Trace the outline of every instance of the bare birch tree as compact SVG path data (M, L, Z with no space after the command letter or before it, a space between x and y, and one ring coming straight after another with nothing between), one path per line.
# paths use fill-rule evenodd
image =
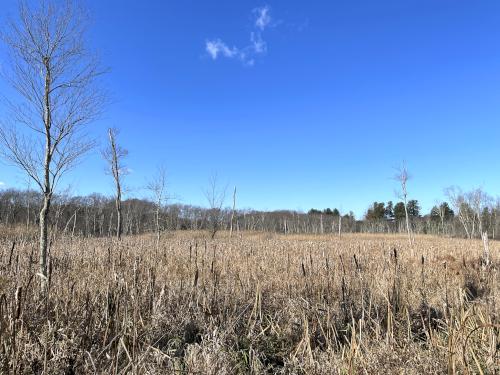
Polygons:
M149 181L146 187L151 193L155 206L155 227L157 239L157 246L159 245L161 233L160 213L163 206L166 202L168 198L166 192L166 171L165 167L161 165L157 169L156 174L151 181Z
M489 234L485 233L483 219L482 214L484 210L490 207L493 200L489 195L480 188L477 188L467 193L468 202L475 214L479 232L481 237Z
M94 55L85 47L86 13L69 1L62 4L48 0L42 1L38 7L29 8L24 1L20 1L18 18L9 22L1 38L8 48L9 63L4 66L5 77L15 92L14 96L4 100L9 114L8 118L3 120L0 129L0 152L6 160L26 173L35 183L42 193L43 200L39 214L39 273L43 290L46 285L47 275L48 219L54 190L61 178L94 144L84 133L85 127L99 116L106 98L98 87L98 77L103 73Z
M232 237L233 229L233 225L236 208L236 191L237 193L236 186L234 187L233 196L233 203L231 215L230 224L230 237Z
M413 239L412 232L410 227L408 209L408 198L407 183L410 177L407 170L406 164L404 161L401 166L397 170L396 175L395 173L394 179L399 182L400 186L400 190L398 193L398 198L402 199L403 201L405 212L406 226L408 237L409 244L412 245L413 243Z
M465 231L467 238L471 239L476 237L476 231L478 231L481 238L484 235L483 230L482 211L492 202L492 198L479 188L464 193L461 189L455 186L452 186L445 189L445 194L449 199Z
M445 233L445 223L444 225L446 214L446 210L447 206L444 205L444 202L438 202L436 205L438 212L440 222L443 236Z
M466 203L464 195L461 190L461 189L455 186L451 186L444 190L445 195L447 196L463 227L465 231L467 238L472 238L472 211Z
M126 168L123 162L124 158L128 155L128 151L117 144L116 138L118 134L117 130L109 127L108 132L108 146L102 151L103 158L107 161L109 170L107 171L113 178L115 189L115 204L117 216L116 233L117 240L121 240L123 228L122 207L122 177L126 172Z
M227 187L221 188L218 186L218 182L217 175L213 174L209 179L209 185L207 189L204 193L206 198L209 205L208 216L208 221L210 233L212 239L214 238L222 223L223 215L223 206L225 201L226 195Z

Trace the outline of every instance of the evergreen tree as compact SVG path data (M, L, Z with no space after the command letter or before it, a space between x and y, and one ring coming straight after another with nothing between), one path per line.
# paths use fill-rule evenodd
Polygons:
M405 212L404 203L402 202L398 202L394 207L393 213L394 211L394 217L396 221L404 220L405 218Z
M454 211L450 208L447 202L443 202L440 206L435 206L431 209L430 216L431 220L437 222L441 221L441 216L443 216L444 221L448 221L454 218Z
M394 218L394 208L393 203L392 201L388 201L385 210L385 218L389 220L395 219Z
M326 215L333 215L333 211L329 208L327 208L322 212Z
M384 218L385 214L385 204L382 202L374 202L372 207L368 209L368 210L365 216L367 220L379 220Z
M312 210L311 208L308 212L308 215L318 215L322 213L320 210L312 208Z
M409 200L407 204L408 214L411 217L419 217L420 215L420 207L418 203L418 200Z

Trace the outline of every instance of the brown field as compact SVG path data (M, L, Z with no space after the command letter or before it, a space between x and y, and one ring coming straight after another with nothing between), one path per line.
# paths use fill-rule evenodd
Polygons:
M50 285L47 299L38 293L36 244L18 239L12 252L12 239L3 238L1 245L0 315L0 368L3 373L69 374L76 373L122 374L127 373L207 374L270 373L290 374L397 373L413 374L448 373L500 373L500 336L499 242L490 242L493 264L489 267L480 266L482 242L476 241L419 236L411 249L405 237L385 235L346 235L341 238L326 236L287 236L256 233L230 238L223 232L212 242L204 233L185 232L164 235L158 248L153 236L127 237L120 243L110 239L59 239L52 245L50 261Z

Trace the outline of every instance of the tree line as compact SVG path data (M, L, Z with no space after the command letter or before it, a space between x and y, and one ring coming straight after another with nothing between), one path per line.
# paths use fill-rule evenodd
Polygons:
M232 224L234 233L242 231L261 231L288 234L339 234L339 229L344 233L402 233L406 231L405 215L401 202L374 202L367 210L363 218L357 221L352 212L342 215L338 209L311 209L307 213L289 210L267 211L233 209L222 205L215 207L202 207L185 204L169 204L156 201L153 195L150 199L129 198L121 201L123 234L130 235L149 233L158 234L176 230L229 230ZM408 208L411 230L417 234L430 234L471 238L480 238L482 232L486 231L491 239L497 238L500 225L500 201L494 200L482 191L475 191L455 194L454 204L443 202L436 204L427 214L422 214L419 202L415 200L408 200ZM54 236L63 235L90 237L116 236L118 217L116 211L116 197L96 193L85 196L73 196L68 193L54 194L50 215L48 220ZM32 232L39 223L38 213L44 197L38 192L33 190L5 189L0 191L0 225L16 227L24 226ZM478 202L478 194L486 200L482 202Z

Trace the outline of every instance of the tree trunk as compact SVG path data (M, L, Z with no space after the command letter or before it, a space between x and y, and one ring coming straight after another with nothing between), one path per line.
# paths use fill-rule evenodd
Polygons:
M161 202L158 202L158 205L156 211L156 221L157 239L157 248L158 248L160 241L160 208Z
M72 233L71 237L73 238L75 233L77 218L77 214L78 208L76 211L75 209L73 224Z
M122 213L121 194L122 194L120 178L121 173L120 170L119 157L124 156L124 151L120 151L119 147L116 143L115 138L115 133L111 127L108 131L110 149L110 153L109 160L111 167L111 171L115 182L116 188L116 197L115 201L117 214L117 220L116 235L118 240L121 240L122 230L123 225L122 222Z
M122 225L123 227L122 220L122 214L121 199L120 194L119 194L116 200L117 221L117 230L116 228L117 234L117 239L120 240L121 240L122 230Z
M43 61L46 72L45 76L44 97L44 115L45 137L44 173L44 182L43 180L44 195L43 204L40 213L40 222L39 227L40 231L39 248L39 263L41 278L41 287L43 293L46 290L48 277L47 266L48 231L48 217L50 209L51 197L52 193L51 189L50 170L52 146L51 129L52 122L51 113L50 91L51 89L51 78L50 61L46 56Z
M408 237L409 243L411 247L412 244L412 239L410 227L408 211L407 206L407 202L406 195L404 199L404 203L406 222L406 226Z
M47 259L48 237L48 217L50 209L50 195L45 195L44 198L42 207L39 216L40 220L39 225L40 232L39 247L39 271L41 279L41 286L43 292L46 288L47 280L48 280L47 265Z
M489 266L490 262L490 255L488 238L488 234L489 233L485 232L483 234L482 232L483 248L484 246L483 253L483 263L487 266Z
M236 200L236 186L234 187L233 198L233 204L231 216L230 227L230 237L232 237L233 229L233 224L235 212Z
M468 239L472 239L472 235L469 230L468 228L468 224L465 218L465 217L462 216L464 215L459 213L459 219L462 224L466 233L466 235Z
M30 217L30 185L28 185L28 192L27 209L27 217L26 228L27 232L29 231Z

